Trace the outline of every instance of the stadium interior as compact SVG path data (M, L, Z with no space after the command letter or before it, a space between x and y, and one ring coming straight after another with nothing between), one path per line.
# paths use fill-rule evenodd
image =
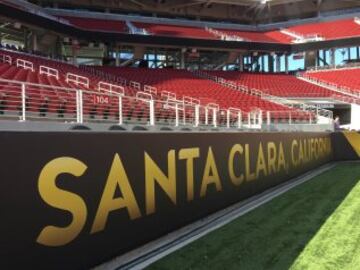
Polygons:
M359 269L360 256L355 267L303 268L300 254L359 180L358 163L335 165L337 161L360 160L360 0L76 0L0 0L0 143L3 154L0 158L5 170L0 170L0 208L5 214L0 229L4 233L0 255L7 269L87 269L111 262L97 269L142 269L160 260L149 269L288 269L298 261L298 269ZM222 231L186 249L178 256L173 252L279 196L293 188L292 192L269 204L241 223L245 235L251 235L252 239L225 240ZM209 255L198 247L200 243L214 253L213 268L201 260ZM288 241L281 238L277 226L295 229ZM237 243L255 247L251 258ZM259 227L261 223L269 225L261 239L257 241ZM238 227L231 225L225 232L237 239ZM297 191L296 186L316 178L320 180L305 185ZM272 252L278 243L282 250L276 256ZM319 238L324 242L333 237L325 233ZM307 256L320 256L315 247ZM356 223L347 212L349 221L336 224ZM201 259L186 260L195 254L200 254ZM256 244L267 247L259 253ZM340 193L335 188L341 177ZM276 263L291 258L281 267ZM314 214L308 220L305 211ZM269 219L282 216L273 223ZM325 170L333 170L324 177Z
M1 118L8 120L60 121L70 123L101 123L126 125L138 125L146 127L248 129L283 130L308 130L309 126L322 130L332 130L334 114L340 117L342 126L351 129L360 128L355 115L359 112L360 88L357 72L360 53L357 42L360 35L360 19L356 16L357 4L350 1L310 1L274 1L76 1L1 1L1 83Z

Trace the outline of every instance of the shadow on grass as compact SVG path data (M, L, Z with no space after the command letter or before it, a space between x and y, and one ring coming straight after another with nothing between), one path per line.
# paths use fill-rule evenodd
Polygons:
M223 227L213 232L150 266L148 269L252 269L289 269L308 243L337 208L360 179L360 164L341 164L335 168L296 188Z

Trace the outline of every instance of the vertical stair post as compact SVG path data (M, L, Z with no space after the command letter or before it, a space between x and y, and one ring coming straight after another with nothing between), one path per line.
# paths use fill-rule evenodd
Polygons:
M26 87L24 82L21 86L22 90L21 92L22 108L22 114L21 121L26 121Z

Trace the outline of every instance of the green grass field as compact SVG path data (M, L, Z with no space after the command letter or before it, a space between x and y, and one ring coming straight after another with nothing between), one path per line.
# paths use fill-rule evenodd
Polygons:
M360 269L360 163L339 165L327 172L279 197L198 240L153 264L147 269L252 269L292 269L296 270L311 269Z

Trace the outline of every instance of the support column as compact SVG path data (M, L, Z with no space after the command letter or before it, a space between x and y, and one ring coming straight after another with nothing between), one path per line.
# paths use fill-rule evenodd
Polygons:
M254 70L254 65L253 67L254 62L254 58L252 54L250 55L249 56L249 61L250 65L249 63L250 71L253 72Z
M24 33L24 46L25 50L29 50L29 46L28 35L29 33L27 29L25 29L23 35Z
M320 65L320 51L317 51L316 54L316 67L319 67Z
M78 49L77 48L73 48L72 63L73 65L77 65L77 64Z
M277 53L276 58L276 72L280 72L281 68L281 55L278 55Z
M100 46L103 50L103 57L107 58L111 55L109 55L109 51L111 51L111 47L108 47L106 44L102 43L101 42Z
M244 71L244 59L242 53L241 55L240 53L238 62L239 64L239 71L242 71L240 72Z
M261 71L264 72L265 72L265 55L262 55L261 58Z
M181 69L185 69L185 58L186 48L182 48L181 50L180 61L180 67Z
M327 65L328 65L327 57L325 48L323 51L323 62L324 66Z
M38 38L37 34L33 32L32 37L32 50L34 51L38 51Z
M135 46L134 48L134 52L133 61L136 60L143 60L144 58L146 48L143 46ZM157 58L157 54L155 60L155 62Z
M59 36L57 36L56 45L56 53L55 51L56 56L58 56L59 58L59 56L63 57L63 54L65 54L62 50L62 38Z
M115 63L116 67L119 67L120 65L121 57L120 59L121 50L119 45L117 46L116 47L116 59Z
M73 40L72 43L72 61L73 65L77 65L77 61L78 53L80 46L79 48L79 44L77 40Z
M272 72L270 73L274 72L274 56L270 55L268 55L268 68L269 72Z
M336 50L337 49L334 48L330 49L330 65L334 67L335 67L336 63L336 56L335 52Z
M287 75L289 72L289 56L286 54L284 55L285 59L285 71Z
M254 60L253 65L254 66L253 71L258 72L260 71L259 58L259 56L257 52L256 55L253 56L253 62Z
M306 69L310 67L316 67L317 65L317 55L315 51L308 51L306 52L305 53L305 67L304 65L305 69Z

